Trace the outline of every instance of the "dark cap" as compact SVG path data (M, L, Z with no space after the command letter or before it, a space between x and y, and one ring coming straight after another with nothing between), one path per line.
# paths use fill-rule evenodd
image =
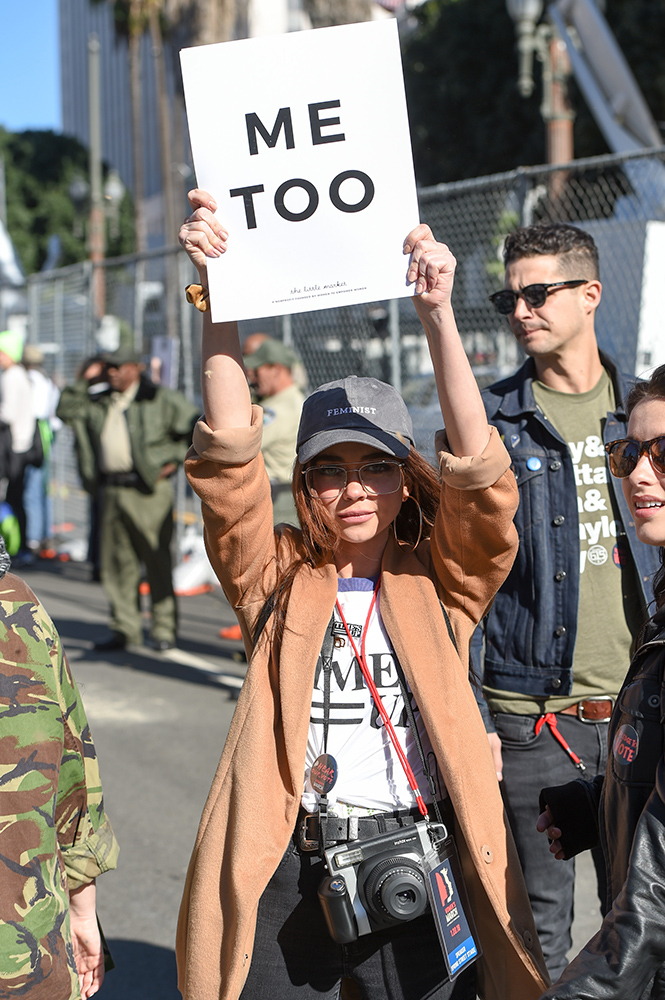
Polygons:
M142 359L141 354L132 348L123 346L113 352L109 352L102 355L103 360L109 365L115 367L119 367L124 364L142 364Z
M407 457L414 442L412 422L402 397L392 386L373 378L350 376L343 379L322 385L304 401L297 441L298 459L302 465L330 446L343 442L366 443L385 453L401 458Z
M255 369L264 364L280 364L291 370L298 361L293 351L281 341L271 338L267 338L259 344L255 352L249 355L245 355L243 359L246 369Z

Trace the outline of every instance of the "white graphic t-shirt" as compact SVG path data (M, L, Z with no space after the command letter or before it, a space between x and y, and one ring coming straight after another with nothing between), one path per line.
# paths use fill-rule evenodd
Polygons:
M310 812L316 811L320 797L312 788L309 778L312 764L324 752L333 756L337 765L338 780L328 794L328 810L335 815L362 815L370 811L391 811L398 808L414 808L417 802L364 679L361 669L336 608L335 644L330 675L330 696L327 744L324 749L324 671L320 656L313 689L302 806ZM428 803L432 801L404 705L396 669L396 656L381 620L380 592L369 624L365 648L366 659L373 678L401 745L405 751L424 800ZM362 635L371 603L375 581L363 577L338 580L338 599L357 648L361 653ZM441 800L445 795L429 740L418 712L413 709L422 746L430 770L437 782L437 797Z

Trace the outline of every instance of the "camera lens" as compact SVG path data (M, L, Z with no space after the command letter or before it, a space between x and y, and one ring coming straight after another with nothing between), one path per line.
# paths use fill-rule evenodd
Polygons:
M428 906L427 893L424 876L417 864L405 857L391 857L380 862L369 872L364 885L367 902L371 910L385 920L386 916L395 921L406 921L411 920L425 912Z
M405 908L405 909L416 904L417 898L413 889L409 889L404 891L396 893L395 899L397 903Z

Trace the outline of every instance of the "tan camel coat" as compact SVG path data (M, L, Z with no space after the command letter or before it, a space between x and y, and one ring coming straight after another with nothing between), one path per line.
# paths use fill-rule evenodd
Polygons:
M300 540L299 530L284 526L281 534L273 532L269 486L260 454L261 409L254 407L252 428L213 432L200 421L187 464L188 479L202 500L208 554L243 629L250 664L203 815L187 878L177 934L179 985L185 1000L236 1000L242 990L251 962L258 900L276 869L294 830L302 793L313 682L317 660L336 597L337 575L333 562L317 570L304 565L294 579L281 647L271 647L269 621L252 652L250 636L268 595L273 591L279 568L289 563ZM513 841L508 829L487 738L468 677L468 646L471 634L512 566L518 540L512 522L519 496L507 454L494 428L483 455L461 459L441 452L442 501L433 536L412 552L391 538L382 561L381 610L383 621L420 711L456 814L456 837L483 952L479 965L479 995L486 1000L532 1000L540 996L548 981ZM460 655L450 641L438 597L448 610Z

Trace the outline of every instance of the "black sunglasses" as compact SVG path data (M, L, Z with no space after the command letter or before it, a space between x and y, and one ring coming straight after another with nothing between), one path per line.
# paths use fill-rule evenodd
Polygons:
M643 454L647 454L653 468L658 474L665 475L665 434L646 441L638 441L630 438L616 440L605 445L605 450L609 457L609 465L612 475L618 478L626 478L633 472Z
M513 313L517 305L518 298L522 296L529 306L537 308L544 305L548 296L554 291L561 288L574 288L586 283L590 279L576 279L572 280L546 284L542 282L529 285L517 291L506 289L493 293L489 298L497 312L502 315L509 315Z

